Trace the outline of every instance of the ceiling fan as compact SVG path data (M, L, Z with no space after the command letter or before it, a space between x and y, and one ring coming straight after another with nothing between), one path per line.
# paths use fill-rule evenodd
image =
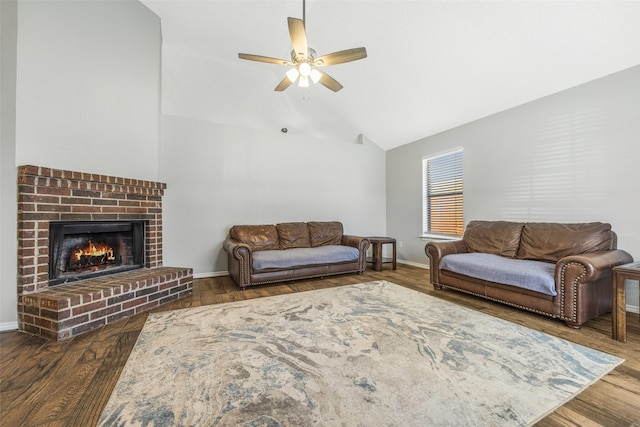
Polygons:
M323 66L334 65L359 60L367 57L366 49L362 47L343 50L318 57L316 51L308 46L305 29L306 13L305 0L303 0L303 19L288 17L288 25L290 37L293 48L291 52L291 60L281 59L251 54L239 53L238 57L242 59L288 66L292 67L281 82L276 86L275 91L284 91L297 80L300 87L309 87L309 80L315 83L320 83L336 93L344 87L332 77L317 68Z

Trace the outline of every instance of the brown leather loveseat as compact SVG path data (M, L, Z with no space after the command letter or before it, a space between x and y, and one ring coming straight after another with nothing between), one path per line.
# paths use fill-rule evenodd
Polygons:
M617 239L609 224L599 222L575 224L551 223L525 223L501 221L472 221L466 226L462 240L431 242L426 243L425 251L430 260L430 280L436 289L450 288L563 320L570 327L578 328L587 321L612 310L612 267L634 261L630 254L622 250L616 249Z
M343 224L335 222L295 222L272 225L234 225L223 245L228 255L228 271L234 282L243 289L248 286L346 273L363 273L366 267L366 252L370 241L362 237L343 234Z

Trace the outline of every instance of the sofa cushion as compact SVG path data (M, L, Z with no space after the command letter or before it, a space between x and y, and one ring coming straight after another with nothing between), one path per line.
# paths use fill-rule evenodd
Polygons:
M278 233L275 225L234 225L230 231L230 237L243 243L249 245L252 250L271 250L279 248L279 244Z
M492 282L515 286L549 295L556 296L554 273L555 269L555 264L540 261L526 260L502 257L494 254L478 253L465 253L461 254L450 254L443 257L440 262L440 269L449 271Z
M527 223L523 230L521 242L517 257L523 259L528 259L555 262L564 257L597 251L613 249L615 244L610 224L597 222L590 223L571 224L553 223Z
M276 225L280 243L280 248L284 249L302 247L309 247L311 246L310 242L309 231L306 223L302 222L293 222L291 223L282 223Z
M341 243L343 232L343 225L339 222L336 221L332 222L308 222L309 233L312 247L327 245L340 245Z
M486 253L510 257L515 257L517 253L521 237L521 234L524 223L501 221L470 221L466 227L463 237L465 243L470 252L477 252Z
M254 270L279 269L305 266L309 265L328 264L340 262L355 261L359 259L359 253L358 249L348 246L334 245L326 245L313 248L295 248L283 250L276 250L260 251L253 254L253 260L252 265Z

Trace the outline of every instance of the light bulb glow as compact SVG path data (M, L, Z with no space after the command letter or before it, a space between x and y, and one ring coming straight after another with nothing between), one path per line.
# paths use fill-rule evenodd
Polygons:
M308 77L311 71L311 67L308 62L303 62L298 66L298 70L301 76L306 77Z
M309 78L306 76L301 75L298 83L299 87L304 87L302 88L309 87Z
M318 83L322 76L322 73L316 69L312 69L309 76L314 83Z
M292 83L295 82L298 77L299 73L297 69L298 68L293 68L288 71L287 71L286 75L287 77Z

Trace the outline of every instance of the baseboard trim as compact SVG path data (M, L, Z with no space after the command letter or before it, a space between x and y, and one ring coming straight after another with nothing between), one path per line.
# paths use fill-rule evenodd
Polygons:
M229 275L228 271L218 271L220 272L215 272L195 273L193 275L194 279L197 279L215 277L227 276Z
M15 322L10 322L0 323L0 332L9 331L14 331L18 329L18 325L17 321Z
M397 258L397 263L399 263L409 265L416 267L425 269L429 269L429 265L427 264L418 263L406 260L398 259Z
M226 271L219 271L215 272L193 273L193 279L198 279L216 277L228 276L230 272ZM406 260L397 259L397 263L409 265L425 269L429 269L428 264L418 263Z

